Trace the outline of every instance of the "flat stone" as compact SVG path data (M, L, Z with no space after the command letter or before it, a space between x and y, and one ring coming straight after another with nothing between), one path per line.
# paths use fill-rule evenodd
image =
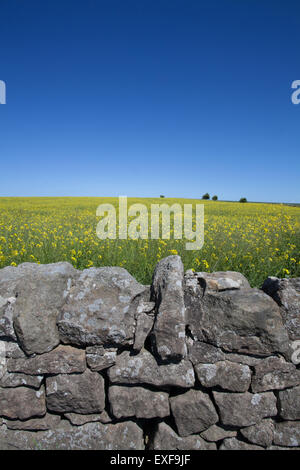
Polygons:
M291 447L300 447L300 421L286 421L284 422L276 423L275 426L274 441L273 441L275 445Z
M162 418L170 415L169 400L169 396L167 393L158 391L153 391L140 387L111 386L109 389L109 398L112 414L119 419L121 418L132 417L148 419L157 417Z
M295 365L285 362L285 360L277 357L270 357L260 361L255 367L255 373L253 377L251 386L253 392L259 392L269 390L278 390L293 386L300 384L300 370L296 369Z
M169 426L165 422L159 423L155 432L154 438L152 446L153 450L216 450L216 444L207 442L198 435L194 435L183 437L178 436L176 432Z
M188 348L188 357L194 365L201 363L208 364L212 364L221 361L225 360L225 354L217 347L210 344L198 341L194 341Z
M46 395L47 407L51 412L62 413L75 412L81 414L89 414L100 413L104 410L105 404L104 380L102 376L96 372L92 372L87 369L83 374L63 374L46 378Z
M74 413L66 413L64 416L68 419L71 424L77 426L81 426L87 423L92 422L100 422L106 424L111 422L112 420L106 411L104 411L99 414L90 414L86 415Z
M86 348L86 357L87 363L90 369L94 371L100 371L106 369L111 366L115 364L116 360L117 352L117 348L105 348L102 346L90 346Z
M86 368L86 362L85 351L71 346L60 345L48 353L37 355L31 358L21 359L9 359L7 366L9 372L19 372L32 375L51 374L68 374L84 372Z
M0 450L68 450L144 450L143 431L138 425L130 421L113 424L103 424L98 422L92 423L88 423L82 426L72 426L67 420L62 420L60 425L54 430L30 432L30 431L17 431L7 430L4 425L0 429Z
M83 270L71 289L58 321L59 334L62 342L82 346L102 345L109 347L116 347L133 344L136 311L139 301L139 295L147 288L137 282L125 269L117 267L102 267Z
M246 443L246 442L238 440L237 438L229 438L224 440L220 447L220 450L247 450L245 451L252 450L264 450L264 448L256 445Z
M272 444L274 436L274 422L270 419L263 419L260 423L244 428L240 429L241 434L249 441L254 444L256 444L264 447L268 447Z
M108 375L111 383L124 384L144 384L164 388L175 387L188 388L193 387L195 380L194 371L191 362L187 360L183 360L178 363L174 363L159 365L153 356L146 350L142 350L138 355L132 355L129 351L125 351L116 357L116 364L108 370Z
M195 368L196 375L202 386L209 388L217 386L221 387L222 389L237 392L248 391L251 381L251 372L248 366L230 362L228 361L222 361L212 364L198 364Z
M5 388L13 388L23 386L31 387L37 389L39 389L42 381L43 380L43 376L32 376L20 373L12 373L6 372L2 377L0 381L0 387Z
M279 413L281 417L286 420L300 420L300 386L285 390L279 392Z
M15 420L16 421L5 420L6 428L13 430L19 430L36 431L52 429L56 428L59 424L61 420L61 416L47 413L44 417L32 419L29 419L25 421L21 421Z
M206 430L200 434L201 437L210 442L215 442L220 441L226 438L235 437L237 436L237 431L231 430L227 430L218 425L214 424Z
M259 363L260 361L264 359L265 358L240 354L232 353L226 353L225 355L225 359L231 362L235 362L241 364L247 365L250 367L252 367Z
M139 352L144 346L146 340L153 327L154 323L154 314L152 313L141 312L137 315L136 322L136 326L134 340L133 350Z
M44 387L37 391L26 387L19 387L17 388L0 388L0 416L10 419L25 420L31 418L31 417L44 416L46 412L45 399Z
M170 398L170 403L173 416L178 430L178 434L182 437L189 436L187 435L198 433L207 429L218 421L218 415L212 402L208 394L206 394L201 391L194 390L190 390L183 394Z
M213 395L217 406L219 410L221 424L230 426L243 427L250 426L259 423L263 418L277 415L276 398L272 392L268 392L253 394L249 392L239 393L226 393L213 391Z
M154 272L152 286L152 297L156 304L157 312L152 336L154 348L158 356L162 361L173 360L180 360L186 356L185 329L185 316L184 293L183 287L184 279L184 269L180 256L169 256L160 261L157 265Z
M195 275L197 277L198 283L202 286L204 290L211 291L219 291L239 289L246 288L250 288L250 285L248 281L241 273L232 271L221 271L212 273L202 272L196 272Z

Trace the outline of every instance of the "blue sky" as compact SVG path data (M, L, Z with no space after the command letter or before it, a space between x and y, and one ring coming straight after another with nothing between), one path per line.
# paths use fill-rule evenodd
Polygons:
M0 147L1 169L0 196L138 196L201 197L206 191L226 200L235 200L243 196L255 201L300 202L299 180L300 172L299 146L300 106L291 104L291 83L300 78L300 1L254 0L84 0L54 0L47 2L36 0L0 0L0 79L7 83L7 105L0 105Z

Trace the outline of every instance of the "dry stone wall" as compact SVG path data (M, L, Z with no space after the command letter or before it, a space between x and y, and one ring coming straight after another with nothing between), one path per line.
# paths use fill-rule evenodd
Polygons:
M197 273L190 271L184 272L180 256L171 256L159 262L155 270L151 287L141 285L125 269L114 267L92 268L79 272L67 263L40 265L25 263L17 267L7 267L0 270L0 449L76 449L157 450L300 449L300 373L295 346L300 338L300 279L267 278L261 289L252 289L243 275L235 272Z

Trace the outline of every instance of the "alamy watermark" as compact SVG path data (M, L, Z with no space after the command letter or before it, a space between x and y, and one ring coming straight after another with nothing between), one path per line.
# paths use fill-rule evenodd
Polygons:
M6 83L4 81L0 80L0 104L6 104Z
M300 104L300 80L294 80L291 87L293 89L295 89L296 90L292 93L291 98L292 103L296 105Z
M148 208L145 204L137 203L133 204L128 207L127 196L120 196L118 210L111 204L102 204L98 206L96 213L101 219L98 224L96 231L98 238L102 239L114 239L118 238L122 240L130 238L134 240L139 239L166 239L170 240L173 232L173 239L185 239L190 241L186 243L186 250L199 250L203 247L204 241L204 204L184 204L174 203L171 206L165 203L161 204L151 204L150 213Z

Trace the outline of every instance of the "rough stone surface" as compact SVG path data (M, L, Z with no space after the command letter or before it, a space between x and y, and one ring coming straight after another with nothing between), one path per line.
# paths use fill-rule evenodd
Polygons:
M291 340L295 340L300 339L300 278L288 279L279 279L275 277L268 277L263 284L262 289L275 300L281 309L284 320L284 323Z
M112 420L106 411L101 412L103 413L97 414L86 414L88 415L73 413L67 413L64 415L70 422L72 424L76 426L81 426L87 423L92 422L100 422L106 424L111 422Z
M225 354L218 348L212 345L198 341L194 341L188 348L188 357L195 366L200 363L211 364L221 361L225 360Z
M252 450L263 450L264 448L260 446L255 445L246 443L246 442L238 440L237 438L229 438L224 440L220 447L220 450L247 450L245 451Z
M0 388L11 388L23 386L31 387L37 389L39 389L42 381L43 380L43 376L32 376L20 373L12 373L6 372L2 377L0 381Z
M184 280L184 269L180 256L169 256L158 263L155 269L152 285L152 298L155 300L157 311L154 327L153 336L155 351L162 360L179 360L186 356L185 329L185 310L183 284Z
M86 368L86 362L85 351L70 346L60 345L50 352L25 359L9 359L7 366L9 372L19 372L30 375L53 374L67 374L84 372Z
M300 447L300 421L284 421L286 422L277 423L275 424L274 443L275 445L291 447Z
M111 386L109 389L109 400L112 414L117 418L135 417L148 419L157 417L162 418L170 415L170 411L169 402L169 398L168 394L164 392L148 390L142 387Z
M195 368L196 374L202 386L210 388L213 387L218 386L225 390L228 390L236 392L248 391L251 380L251 372L249 366L234 363L227 361L222 361L212 364L198 364Z
M76 412L82 414L88 414L99 413L103 411L105 406L105 402L104 379L99 373L87 370L82 374L65 374L49 377L46 380L47 407L50 411L58 413L69 412Z
M222 271L218 272L211 273L203 272L198 272L194 273L193 277L197 279L198 284L202 287L203 291L219 291L232 290L246 288L250 288L250 285L248 281L241 273L232 271Z
M41 431L36 432L7 430L3 425L0 429L0 450L104 450L144 450L143 431L138 425L131 421L105 425L101 423L89 423L82 426L72 426L66 421L62 422L55 430Z
M94 371L100 371L105 369L115 364L116 360L117 352L117 348L105 348L102 346L90 346L86 348L86 357L87 363L90 369Z
M198 435L194 435L185 437L181 437L177 435L175 431L169 426L163 422L158 424L155 434L152 446L153 450L216 450L216 445L213 443L208 443Z
M282 359L277 357L270 357L260 361L255 367L255 373L253 377L251 387L253 392L258 392L270 390L278 390L293 386L300 384L300 370L296 369L295 365L286 362Z
M220 419L223 425L244 427L259 423L263 418L268 417L276 416L277 412L275 395L271 392L253 394L248 392L242 393L226 393L214 391L213 393L215 401L220 413Z
M270 419L263 419L261 422L255 425L241 429L241 433L246 439L252 443L265 447L269 447L272 443L274 438L274 422Z
M26 387L19 387L17 388L0 388L0 416L10 419L25 420L31 418L31 417L44 416L46 412L45 397L44 387L37 391Z
M141 311L138 315L136 320L136 324L134 341L133 350L139 352L144 346L146 339L151 331L154 324L154 313L151 312L149 313ZM155 305L155 304L151 302L148 303Z
M221 441L221 440L232 437L236 437L237 433L237 431L231 430L227 430L218 425L215 424L213 425L203 432L201 432L200 436L204 438L206 441L213 442Z
M282 418L288 420L300 420L300 386L285 390L279 392L279 413Z
M30 419L24 421L12 420L5 420L5 424L8 429L15 430L19 430L38 431L52 429L56 428L59 424L61 420L60 415L56 415L47 413L44 417L40 418Z
M108 374L109 378L112 383L127 384L146 384L158 387L176 387L189 388L193 386L195 381L194 371L191 363L187 360L183 360L179 363L164 365L159 365L153 356L146 350L142 350L138 355L131 355L129 351L125 351L118 356L115 365L108 370Z
M171 409L175 420L179 435L183 437L203 431L218 421L218 415L210 398L209 395L197 390L191 390L183 394L170 398Z
M132 344L134 336L135 314L137 307L135 298L144 291L145 287L138 283L125 269L116 267L105 267L103 268L93 268L84 270L71 288L62 312L59 318L58 325L61 340L65 343L76 344L81 346L92 345L101 345L109 347L115 347Z

